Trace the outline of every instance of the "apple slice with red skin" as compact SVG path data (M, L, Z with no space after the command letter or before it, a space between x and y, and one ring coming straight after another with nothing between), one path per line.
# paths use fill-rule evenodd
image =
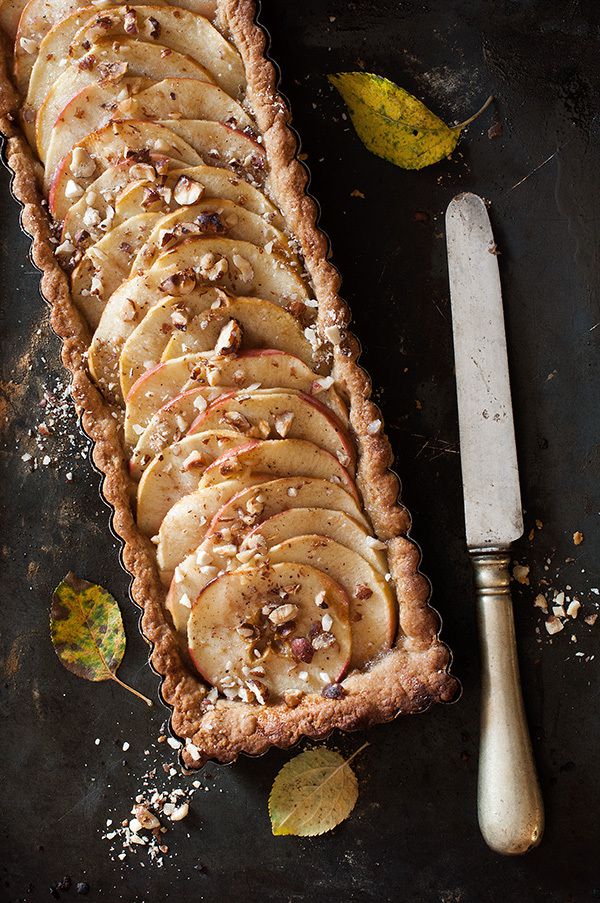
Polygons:
M117 118L113 112L118 97L124 93L131 94L152 83L149 79L131 77L115 82L92 82L75 93L63 107L56 118L48 136L43 155L38 154L44 165L44 189L48 190L60 162L80 141ZM43 125L38 111L37 121L41 133Z
M174 570L203 540L209 524L219 509L232 497L245 488L237 480L228 480L218 485L202 490L197 489L180 499L165 515L158 534L157 559L162 583L168 587L173 579ZM261 482L263 477L257 476L257 482Z
M287 563L278 565L265 574L256 570L244 570L221 576L204 587L193 604L188 627L189 652L195 666L204 679L230 698L263 704L280 698L289 690L319 693L327 683L342 681L351 656L352 645L347 596L342 587L317 569L302 564ZM319 613L314 600L323 591L330 602L328 613L332 623L328 634L334 640L330 647L312 651L311 661L297 661L292 652L292 640L306 640L312 630L321 631ZM294 619L276 628L275 621L293 611ZM290 587L299 587L291 594ZM254 650L262 653L257 657Z
M132 423L126 417L126 426L129 430L125 440L135 445L129 463L130 474L134 480L139 481L143 472L153 458L169 445L182 439L186 434L190 424L202 406L217 398L225 389L201 386L180 394L161 407L151 418L145 429ZM141 435L135 435L142 429Z
M64 218L61 240L71 238L82 229L89 232L92 240L96 240L104 234L103 230L89 223L84 217L90 205L99 213L99 221L107 220L107 208L109 203L113 212L112 227L116 226L141 212L152 212L166 214L181 207L175 198L179 180L183 178L200 184L203 198L223 198L231 201L258 215L280 229L285 226L281 215L261 191L228 170L202 165L187 168L179 161L171 160L170 171L161 176L159 185L155 179L138 177L139 167L135 167L135 161L122 163L107 169L89 187L86 195L70 207ZM95 196L92 204L88 204L86 196L91 193Z
M136 382L150 371L160 365L162 355L172 333L185 325L185 332L191 318L209 314L213 304L220 304L223 295L221 290L202 285L186 296L178 297L167 297L149 309L145 316L126 339L121 352L119 362L120 379L122 390L127 402ZM183 384L177 381L180 376L180 368L174 365L172 378L164 374L170 380L174 390L173 394L178 394ZM190 363L189 367L183 366L184 381L189 380L189 371L193 369L195 364ZM198 357L199 366L204 366L207 357ZM192 357L188 355L187 360L191 362Z
M247 352L259 350L267 354L275 342L279 344L278 354L283 353L303 363L305 369L314 367L312 347L305 337L299 321L286 310L273 302L264 299L228 296L218 290L200 286L186 296L166 298L151 308L125 341L120 355L119 364L121 388L126 398L136 380L157 363L212 351L223 328L233 318L241 327L241 353L246 361ZM309 391L318 377L309 369L312 380L306 387ZM266 358L259 358L263 370L267 369ZM264 375L250 382L264 382ZM271 357L267 364L278 364ZM258 369L261 365L255 361L253 368Z
M193 291L199 282L206 284L209 272L225 260L215 279L219 286L232 293L265 298L279 304L283 307L293 299L302 302L308 298L308 290L301 278L280 255L267 253L251 243L224 238L194 237L180 243L172 250L160 255L145 275L131 278L122 284L108 301L90 347L88 363L93 377L110 400L119 403L127 393L127 385L122 390L118 383L119 357L124 343L149 310L168 295L180 297ZM206 260L211 261L211 270L204 270Z
M299 439L282 439L276 440L252 441L228 451L208 466L201 476L199 488L220 483L225 479L233 477L243 483L247 476L253 477L257 473L263 474L265 480L288 476L305 476L328 480L343 487L358 500L359 496L356 486L350 475L334 455L313 443Z
M203 354L188 355L151 367L142 374L129 389L126 396L125 430L127 442L131 444L140 431L133 426L145 428L154 413L176 396L189 389L204 385L222 389L239 390L253 386L257 388L309 393L320 383L318 377L298 358L284 353L265 350L261 353L246 352L236 357L220 358ZM323 401L346 428L348 423L346 407L332 385L326 389L318 392L318 399Z
M210 522L206 531L206 536L216 534L240 518L240 511L246 516L254 512L256 522L262 522L282 512L294 508L322 508L343 513L369 531L370 526L357 502L356 498L339 485L324 479L297 477L282 477L241 489L227 500L216 512ZM253 529L251 519L247 527L248 532Z
M122 88L135 77L144 80L149 84L168 77L182 76L200 84L212 83L212 78L206 69L190 57L174 52L164 55L164 47L127 38L116 45L113 41L99 39L90 48L84 59L74 60L62 69L62 73L47 93L35 117L35 143L41 159L45 160L54 127L73 98L78 95L88 87L102 82L102 73L112 70L116 73L120 69L126 69L126 75L109 83ZM72 115L68 120L69 132L74 123ZM31 118L34 111L26 111L27 117ZM100 108L90 111L99 115ZM130 115L114 118L134 118ZM149 117L138 117L141 121ZM70 110L75 113L75 107Z
M243 170L256 185L265 185L267 177L267 161L264 149L251 135L225 123L196 119L162 119L156 121L176 134L197 151L206 164L224 167L233 171Z
M319 507L310 508L292 507L279 512L252 529L239 516L228 525L221 524L219 531L208 530L202 543L175 567L167 599L167 605L177 630L184 631L189 614L189 601L197 596L204 585L221 573L238 569L246 564L250 567L261 567L268 563L270 546L306 533L309 529L312 535L318 535L332 539L360 556L360 550L365 550L369 565L382 575L387 571L386 557L380 554L378 559L375 552L366 545L366 539L369 533L362 525L343 512ZM260 486L269 484L259 484L251 488L260 496Z
M84 54L99 34L106 39L127 38L128 14L135 10L135 23L138 30L138 39L148 43L158 43L173 51L190 56L207 69L217 84L235 100L243 97L246 87L246 76L244 64L238 50L205 18L185 9L168 6L139 5L114 7L98 10L95 18L90 19L73 35L69 49L70 58L78 58Z
M253 298L231 297L222 305L199 316L191 317L184 331L173 329L160 359L164 361L193 352L201 352L213 349L222 329L231 319L235 319L242 329L241 353L252 350L268 350L276 346L278 350L301 359L309 367L317 367L311 343L307 340L301 323L292 313L270 301Z
M245 440L233 431L221 430L196 434L192 437L186 437L179 442L169 446L156 456L144 472L137 489L136 519L139 529L148 536L155 536L167 512L179 499L198 488L199 479L208 464L215 460L221 460L225 451L234 449Z
M103 170L126 159L128 154L138 153L143 156L159 153L171 159L180 160L182 164L195 165L202 163L201 157L185 141L165 127L155 123L126 121L111 123L92 133L74 146L70 153L65 156L54 173L48 196L50 211L55 220L61 222L74 199L67 196L67 187L73 182L83 194ZM73 155L80 150L95 162L94 171L88 176L79 176L75 179L71 168L73 164Z
M304 507L300 501L297 505L276 513L266 518L247 532L239 548L241 552L255 548L257 539L260 536L268 549L282 542L307 533L328 537L359 555L384 578L389 569L386 555L382 551L372 547L368 541L372 534L372 529L362 521L356 520L343 511L328 509L324 506ZM207 534L207 542L213 532L210 528Z
M47 190L58 165L63 157L71 150L73 146L92 132L102 127L115 118L113 111L118 97L124 93L131 94L151 84L149 79L128 76L116 82L103 82L93 81L73 92L56 117L50 130L42 136L46 117L41 118L39 110L36 122L36 137L39 131L41 148L38 145L38 155L44 164L44 185Z
M107 228L111 228L142 212L157 212L152 206L147 209L141 204L130 210L128 216L116 217L115 206L118 197L128 189L130 185L155 185L155 182L143 181L139 178L140 169L135 159L122 161L102 171L79 200L74 201L66 213L63 222L61 234L61 242L73 239L75 235L83 231L89 233L90 239L79 237L78 246L84 248L89 244L102 238ZM155 157L153 164L142 169L155 180L159 178L154 167L159 163L162 173L164 164L164 178L179 178L180 173L191 167L187 167L178 160L172 160L163 157L159 159ZM88 210L94 211L95 223L90 222Z
M201 82L195 78L179 77L168 77L136 93L130 99L121 101L117 106L115 118L125 118L159 120L181 118L191 118L228 123L240 129L248 129L256 131L256 125L245 109L217 85Z
M355 470L356 452L352 441L342 424L331 410L311 396L306 394L255 390L251 392L234 392L223 395L208 406L204 411L200 412L189 428L189 434L210 429L228 428L233 429L253 438L272 439L305 439L325 449L336 457L353 476Z
M196 151L201 159L216 166L246 169L256 182L263 182L266 169L265 151L250 135L224 123L198 119L160 119L155 122L177 135ZM88 86L67 104L56 120L47 149L44 184L47 191L62 160L77 143L93 132L105 127L112 121L124 121L132 119L131 115L119 118L111 106L111 92L96 84ZM116 98L119 93L117 83L112 90L112 96ZM133 121L148 121L142 119Z
M283 561L302 563L322 570L344 587L351 601L350 616L352 628L352 652L351 667L363 669L378 656L390 648L395 639L398 617L398 606L392 587L378 571L358 553L328 537L321 535L307 534L293 537L271 547L267 554L269 563L273 566Z

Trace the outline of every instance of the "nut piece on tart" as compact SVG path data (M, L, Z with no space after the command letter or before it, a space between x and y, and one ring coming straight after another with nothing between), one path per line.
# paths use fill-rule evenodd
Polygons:
M16 38L14 75L24 101L20 117L27 138L44 165L44 188L60 240L55 255L69 276L72 299L92 335L87 354L87 368L119 426L138 530L153 542L169 628L188 656L185 665L208 685L208 708L242 704L291 708L304 696L344 698L338 684L357 672L365 672L394 645L398 628L398 603L389 570L386 543L376 538L361 496L369 471L361 466L357 419L346 403L354 391L331 363L344 350L345 324L320 308L305 268L301 248L278 204L273 177L257 122L242 56L224 28L216 0L181 0L134 6L100 6L93 0L12 0L0 8L0 23Z

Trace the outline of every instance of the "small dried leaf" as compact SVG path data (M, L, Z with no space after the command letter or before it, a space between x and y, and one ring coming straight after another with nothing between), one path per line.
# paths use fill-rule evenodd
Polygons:
M274 835L317 836L333 829L350 815L358 798L358 782L348 763L369 744L364 744L347 760L334 751L321 747L306 751L295 757L282 768L275 779L269 799L269 811Z
M120 609L114 597L103 588L84 580L69 572L53 593L50 615L50 628L52 643L59 659L64 666L78 676L91 681L101 681L112 679L152 706L151 701L122 682L115 674L125 653L126 639Z
M455 148L463 128L470 123L488 107L493 98L489 98L479 112L460 125L449 127L416 98L390 80L371 73L359 72L348 72L329 76L329 81L339 92L347 105L353 124L360 139L371 152L405 169L419 169L438 162L452 153Z

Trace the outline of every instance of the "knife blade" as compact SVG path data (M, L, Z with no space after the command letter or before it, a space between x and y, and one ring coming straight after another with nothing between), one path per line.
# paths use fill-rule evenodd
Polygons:
M523 534L523 524L502 301L497 254L490 222L484 202L473 193L458 195L449 205L446 216L448 257L458 404L461 464L464 490L465 523L468 547L506 546Z
M481 716L478 781L478 818L481 832L488 845L497 852L509 855L526 853L540 842L544 828L544 808L535 768L521 692L510 584L510 544L523 533L523 524L499 272L495 243L485 204L475 194L465 193L452 200L446 214L448 261L455 356L461 459L467 543L474 569L481 654Z

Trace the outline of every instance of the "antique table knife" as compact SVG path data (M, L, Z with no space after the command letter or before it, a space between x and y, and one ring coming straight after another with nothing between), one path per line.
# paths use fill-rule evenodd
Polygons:
M482 665L481 725L478 788L478 820L483 837L492 849L503 854L521 854L539 844L544 829L544 814L522 699L516 647L509 572L511 543L523 534L523 525L498 262L492 230L484 202L476 194L463 193L452 200L446 214L447 244L451 299L467 544L474 568Z

